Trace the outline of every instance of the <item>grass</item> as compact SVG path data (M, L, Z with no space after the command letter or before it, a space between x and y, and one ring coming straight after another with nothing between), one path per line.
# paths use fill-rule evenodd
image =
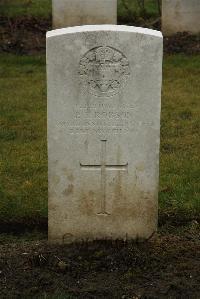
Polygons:
M138 1L136 0L118 0L118 19L121 20L127 20L128 23L133 22L137 19L139 20L141 18L157 18L159 15L159 9L157 0L145 0L145 7L144 5L145 11L142 11L142 7L138 5Z
M200 211L200 188L199 179L200 175L199 156L200 109L199 102L200 87L199 82L200 56L189 57L182 55L175 55L165 59L164 70L164 78L162 104L161 142L160 173L160 207L161 211L190 215L196 217Z
M49 17L51 14L51 9L52 11L51 4L51 0L1 0L0 7L0 14L1 16L14 17L24 16L43 17Z
M0 55L0 62L1 67L0 74L0 88L1 92L0 101L1 105L0 116L0 197L0 220L17 220L23 217L40 217L47 214L47 163L46 140L46 98L45 75L45 62L44 58L36 57L37 58L6 55Z
M45 58L38 56L33 57L19 56L0 54L0 61L0 103L1 107L0 116L0 221L18 221L25 218L33 219L47 216L47 169L46 130L46 91ZM175 214L185 218L197 217L200 211L199 156L199 143L200 113L199 100L200 86L199 82L200 56L173 55L164 58L164 76L162 102L160 173L160 187L159 198L160 216L167 214Z

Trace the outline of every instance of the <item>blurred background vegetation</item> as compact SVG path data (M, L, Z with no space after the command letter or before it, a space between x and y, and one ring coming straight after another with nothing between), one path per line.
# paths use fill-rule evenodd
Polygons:
M0 14L1 16L5 16L9 18L18 17L25 17L23 16L30 17L47 17L51 16L51 0L1 0L0 3Z
M118 0L118 20L119 24L128 24L143 25L152 26L160 22L161 8L161 0ZM51 17L52 9L51 4L51 0L1 0L0 5L0 15L10 18L19 17L39 17L46 18Z

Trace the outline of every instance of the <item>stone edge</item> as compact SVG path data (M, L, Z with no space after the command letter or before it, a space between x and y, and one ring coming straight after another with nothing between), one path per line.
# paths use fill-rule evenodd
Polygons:
M66 35L64 34L69 34L85 32L105 31L122 32L136 33L158 37L163 38L163 34L159 31L146 28L132 26L120 25L84 25L82 26L77 26L59 29L49 31L45 34L47 39L52 37Z

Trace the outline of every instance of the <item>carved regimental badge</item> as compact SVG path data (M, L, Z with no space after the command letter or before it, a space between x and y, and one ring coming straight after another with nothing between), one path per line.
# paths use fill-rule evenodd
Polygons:
M94 95L101 97L102 96L106 96L106 97L114 95L119 92L121 88L123 88L130 74L130 69L128 59L118 50L111 47L105 46L101 46L92 49L89 51L81 58L79 68L79 74L84 85L87 90Z

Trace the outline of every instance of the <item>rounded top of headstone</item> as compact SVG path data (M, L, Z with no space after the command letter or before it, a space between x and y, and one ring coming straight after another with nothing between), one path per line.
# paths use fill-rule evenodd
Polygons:
M46 35L47 39L55 36L59 36L67 34L79 33L84 32L106 31L117 32L129 32L153 36L162 38L162 33L159 31L146 28L132 26L120 25L86 25L82 26L78 26L70 27L48 31Z

